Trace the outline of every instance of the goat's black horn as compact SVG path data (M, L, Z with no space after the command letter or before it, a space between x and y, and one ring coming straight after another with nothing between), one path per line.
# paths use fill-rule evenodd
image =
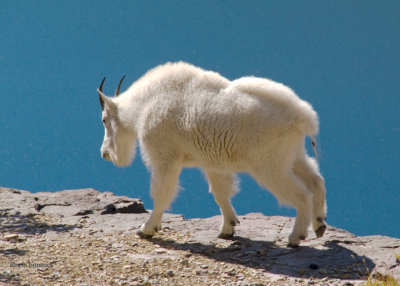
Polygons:
M99 89L102 93L103 91L103 86L106 79L106 77L104 77L100 85Z
M121 85L123 81L126 76L125 74L121 79L115 92L115 96L118 96L119 94Z

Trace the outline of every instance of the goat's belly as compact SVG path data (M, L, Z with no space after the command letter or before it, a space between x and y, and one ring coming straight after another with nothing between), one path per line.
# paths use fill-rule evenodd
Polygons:
M207 149L197 150L197 152L188 153L184 155L184 159L183 164L186 167L199 167L205 169L211 169L220 171L239 172L245 169L246 163L241 160L242 156L238 156L238 152L231 151L227 150L220 150L212 148Z

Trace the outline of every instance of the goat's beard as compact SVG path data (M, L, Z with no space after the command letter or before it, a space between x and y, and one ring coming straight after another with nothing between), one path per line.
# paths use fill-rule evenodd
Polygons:
M114 153L110 154L111 160L115 166L120 167L125 167L130 166L135 156L136 152L135 144L132 145L134 146L123 146L126 148L120 148Z

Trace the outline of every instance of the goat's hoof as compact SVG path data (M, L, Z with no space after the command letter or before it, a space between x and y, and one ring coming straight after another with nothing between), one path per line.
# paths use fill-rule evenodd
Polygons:
M232 239L234 235L234 233L220 233L218 236L218 238L223 239Z
M155 235L153 234L148 234L144 233L140 228L136 233L136 236L137 234L140 238L144 239L148 239L153 237Z
M152 229L146 229L146 225L144 223L137 231L136 233L139 237L144 238L149 238L153 237L155 233L159 231L161 229L161 225L157 226Z
M288 241L287 247L293 248L297 248L299 247L299 243L289 242ZM306 238L306 236L304 235L300 235L299 238L299 240L305 240Z
M307 236L307 235L304 234L296 235L291 234L289 237L287 247L296 248L299 246L301 240L305 240Z
M317 230L316 228L315 233L317 237L318 238L319 238L323 236L326 230L327 226L326 225L321 225Z

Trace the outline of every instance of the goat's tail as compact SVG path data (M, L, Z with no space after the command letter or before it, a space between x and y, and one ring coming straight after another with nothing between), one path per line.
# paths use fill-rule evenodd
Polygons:
M312 146L316 161L318 161L318 149L316 140L314 136L313 135L311 136L310 137L312 141Z
M307 136L311 138L313 151L315 156L315 158L318 162L318 152L317 143L315 137L318 133L319 129L319 122L317 113L312 109L311 105L305 102L303 102L301 106L302 107L299 112L298 116L298 120L297 123L300 130Z

